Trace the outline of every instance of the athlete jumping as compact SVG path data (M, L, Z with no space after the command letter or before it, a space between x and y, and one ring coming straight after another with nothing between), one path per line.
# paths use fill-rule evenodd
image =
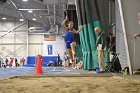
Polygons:
M68 22L68 16L66 16L66 19L62 22L62 26L65 32L65 36L66 46L68 50L68 52L70 56L72 59L73 61L76 57L76 51L75 53L76 42L74 38L74 34L78 34L85 26L84 24L79 30L76 30L72 27L74 27L74 22L72 21L69 22L67 27L65 23L66 23L67 20Z

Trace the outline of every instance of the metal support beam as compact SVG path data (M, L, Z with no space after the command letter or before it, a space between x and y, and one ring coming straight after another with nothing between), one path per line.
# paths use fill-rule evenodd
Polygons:
M50 33L27 33L30 35L50 35Z
M50 10L48 5L47 4L48 15L50 15Z
M48 5L47 4L48 15L50 15L50 9ZM49 23L51 26L51 18L49 16L48 20L49 18Z
M54 3L54 26L56 23L56 5Z
M21 33L19 32L24 32L28 30L15 30L13 31L19 33L17 32ZM0 29L1 32L8 32L10 30L2 30Z
M28 46L29 42L29 32L27 30L27 41L26 41L27 53L26 55L28 58L29 54L29 44ZM27 23L27 24L29 28L29 20Z
M1 25L8 29L9 31L10 29L1 22ZM8 31L7 30L7 32L8 32Z
M30 10L35 11L43 11L54 10L54 9L17 9L21 11L26 11ZM64 10L62 9L55 9L57 10Z
M17 43L13 42L15 43L1 43L0 45L26 45L26 43Z
M27 49L27 53L26 56L29 56L29 36L27 31L27 41L26 45Z
M24 45L20 47L16 50L12 51L7 55L2 58L5 58L14 53L14 57L15 56L15 52L22 49L23 48L25 48L25 45Z
M19 13L21 17L25 19L21 12L19 11L15 3L11 0L9 0L13 5L16 9L18 13Z
M19 38L21 40L26 43L25 39L21 39L21 37L19 35L15 34L15 36Z
M7 35L9 34L7 33L10 33L17 29L21 26L25 24L26 22L25 20L24 22L15 27L11 30L4 34L0 36L0 38L2 38Z
M28 41L28 44L26 43L1 43L0 45L38 45L42 45L44 43L29 43Z
M15 51L16 53L16 45L15 44L12 46L14 46L14 50L13 54L14 58L16 55ZM14 44L15 43L16 43L16 35L14 34L16 34L13 30L14 37L13 35L14 40ZM13 24L15 28L15 23L14 21ZM15 21L15 17L14 20Z

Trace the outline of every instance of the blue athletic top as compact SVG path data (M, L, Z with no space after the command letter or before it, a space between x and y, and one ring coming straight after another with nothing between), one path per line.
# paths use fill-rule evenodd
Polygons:
M65 33L65 41L67 42L71 42L75 41L74 36L74 30L72 29L68 29Z

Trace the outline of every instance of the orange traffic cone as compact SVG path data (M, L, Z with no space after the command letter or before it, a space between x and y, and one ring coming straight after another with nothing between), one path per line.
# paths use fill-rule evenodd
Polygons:
M40 54L39 56L38 54L37 59L36 72L34 73L38 75L43 74L42 67L42 63L43 61Z

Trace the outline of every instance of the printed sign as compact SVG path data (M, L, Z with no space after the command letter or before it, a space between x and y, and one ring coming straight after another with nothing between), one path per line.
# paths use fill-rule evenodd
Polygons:
M47 48L48 46L48 55L52 55L52 50L53 52L52 45L48 45Z

